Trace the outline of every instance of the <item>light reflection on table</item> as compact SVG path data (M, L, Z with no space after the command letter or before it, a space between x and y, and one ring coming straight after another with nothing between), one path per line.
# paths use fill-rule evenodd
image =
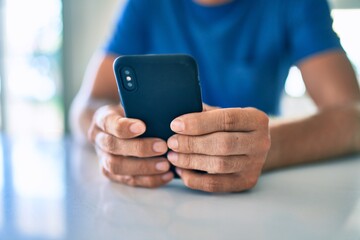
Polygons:
M6 207L1 213L5 216L6 222L3 221L1 225L7 224L5 233L10 235L12 239L16 238L37 237L57 239L65 236L66 231L65 200L65 150L60 141L52 142L43 142L32 139L23 138L12 143L3 138L3 146L7 146L3 151L3 156L2 161L7 161L0 165L2 169L5 167L6 172L1 173L1 178L10 181L4 183L7 188L3 194L1 208Z
M64 167L64 161L58 161L62 159L65 160L64 151L63 147L60 145L35 142L30 139L23 139L20 141L14 142L12 147L21 151L12 151L12 174L15 199L14 205L15 209L16 228L28 235L43 235L47 237L56 237L65 235L65 218L64 213L65 208L64 204L65 200Z
M2 139L0 135L0 196L4 195L3 190L4 192L4 156L3 152ZM4 208L3 197L1 197L0 200L0 232L3 232L4 218Z
M0 152L3 156L0 161L0 239L226 239L313 239L360 239L360 156L309 166L284 170L263 175L257 187L249 192L238 194L208 194L186 189L178 179L165 187L154 190L133 188L111 183L101 175L96 157L91 148L76 146L71 140L61 141L42 141L31 139L23 139L9 142L6 138L0 146Z

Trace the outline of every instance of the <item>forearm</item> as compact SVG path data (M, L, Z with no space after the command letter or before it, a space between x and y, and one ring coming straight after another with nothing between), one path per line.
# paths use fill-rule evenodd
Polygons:
M70 112L70 125L72 134L75 140L82 143L87 143L87 134L89 129L92 122L93 116L96 110L102 106L110 104L115 104L107 100L99 99L95 99L89 98L85 99L78 96L74 101L71 107Z
M102 52L94 55L87 69L81 88L73 102L70 111L70 126L75 139L82 142L87 142L87 133L90 127L94 113L99 108L105 105L114 104L118 104L119 100L116 83L112 68L116 56L108 55L104 55Z
M275 120L271 121L270 126L272 145L268 155L264 170L269 170L304 163L308 163L356 152L360 152L360 107L358 103L358 106L340 107L323 110L314 115L303 119L291 121L281 120Z

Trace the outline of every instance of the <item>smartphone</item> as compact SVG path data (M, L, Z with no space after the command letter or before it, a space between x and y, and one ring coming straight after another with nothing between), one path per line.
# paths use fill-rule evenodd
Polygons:
M146 132L140 137L157 137L166 140L175 133L170 128L170 123L177 117L189 113L202 111L202 100L197 63L192 56L181 54L173 54L171 55L127 55L118 57L114 62L114 71L122 105L124 109L126 117L138 119L142 120L146 125Z

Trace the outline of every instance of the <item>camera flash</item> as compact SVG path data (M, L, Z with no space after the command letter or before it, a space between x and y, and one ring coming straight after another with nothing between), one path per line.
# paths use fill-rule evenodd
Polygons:
M127 81L131 81L132 80L130 76L127 76L126 79Z

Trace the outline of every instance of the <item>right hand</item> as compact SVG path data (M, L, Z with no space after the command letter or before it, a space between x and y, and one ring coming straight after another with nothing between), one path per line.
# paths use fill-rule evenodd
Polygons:
M95 113L88 133L88 138L94 145L101 164L104 175L113 181L132 186L153 188L161 186L171 181L174 177L173 173L169 171L170 165L166 157L159 157L166 153L168 149L166 142L158 138L135 138L145 133L146 127L142 120L126 118L123 109L120 105L114 106L109 106L100 107Z

